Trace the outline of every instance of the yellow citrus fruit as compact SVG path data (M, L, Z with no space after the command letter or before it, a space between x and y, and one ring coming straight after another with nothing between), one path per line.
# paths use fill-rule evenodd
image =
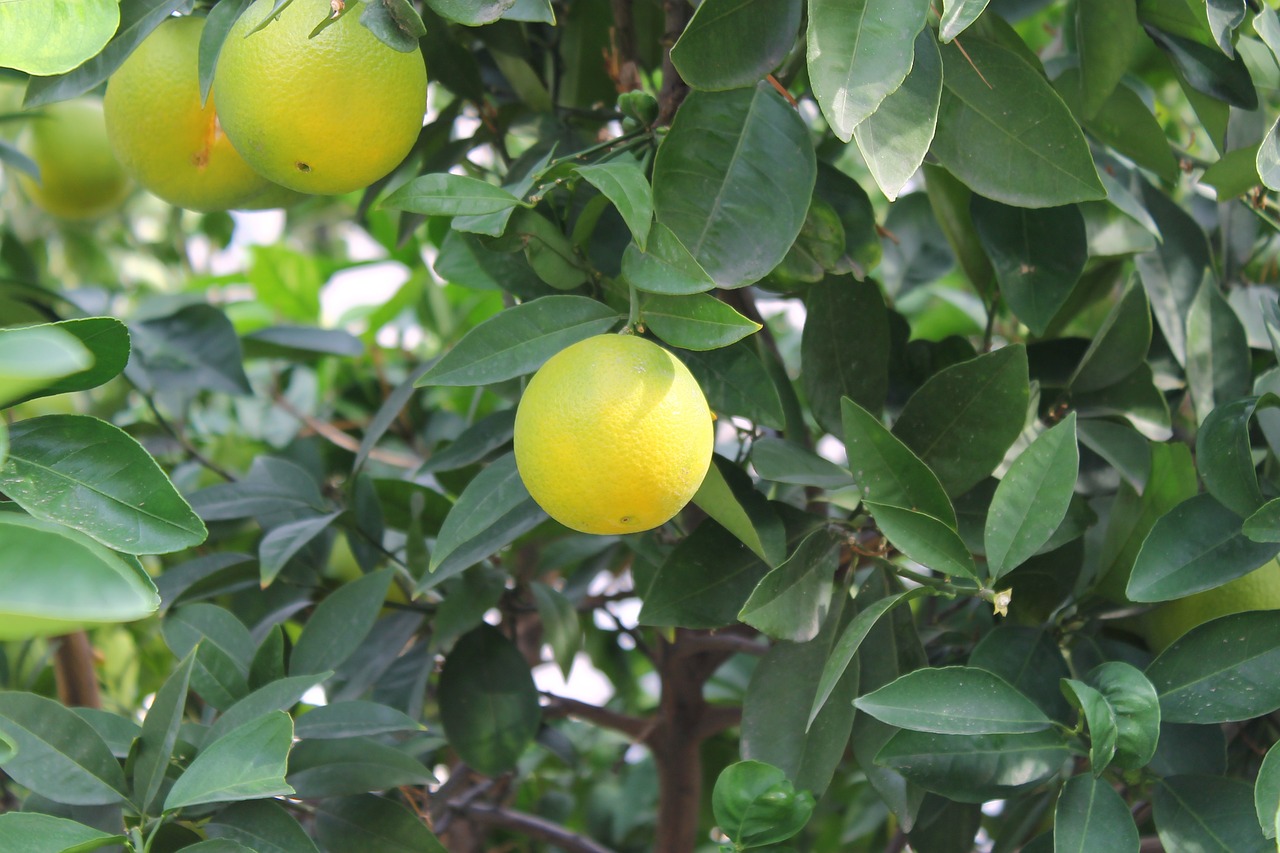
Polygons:
M426 104L426 75L422 51L400 52L382 43L359 22L360 12L356 7L311 38L311 34L330 12L329 0L295 0L258 32L252 32L271 12L273 0L255 0L229 32L218 61L214 85L220 97L222 125L238 150L257 171L279 184L301 192L335 194L363 188L390 172L407 155L421 130Z
M1221 586L1174 601L1161 604L1139 617L1137 628L1154 651L1161 651L1188 631L1203 623L1222 616L1246 611L1280 609L1280 563L1272 560L1249 574Z
M200 39L205 22L201 17L168 18L148 36L111 77L104 98L108 134L117 157L141 185L160 198L176 206L201 211L225 210L237 207L275 187L244 162L220 127L212 91L203 108L200 101L197 59Z
M18 148L36 163L40 172L40 182L20 173L20 184L34 203L46 211L64 219L81 220L96 218L117 209L128 195L131 185L127 174L114 157L108 143L101 101L93 98L82 98L48 105L33 113L18 140Z
M659 526L674 516L695 494L707 473L713 449L713 419L701 389L686 367L662 347L633 335L605 334L586 339L557 353L536 372L519 403L514 428L515 457L520 475L534 500L557 521L578 531L601 534L633 533Z

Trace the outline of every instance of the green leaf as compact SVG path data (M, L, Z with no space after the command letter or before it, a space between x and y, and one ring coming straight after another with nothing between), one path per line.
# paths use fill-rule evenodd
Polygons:
M798 643L783 641L774 643L752 672L743 701L740 751L743 757L772 764L782 770L795 785L820 797L829 785L848 743L855 714L852 702L858 690L859 672L857 666L845 669L827 692L833 698L825 704L813 723L808 722L808 699L818 687L818 678L844 619L850 600L842 588L837 593L817 636L808 642Z
M1258 771L1254 795L1255 807L1261 829L1267 838L1277 837L1276 815L1280 810L1280 750L1274 743L1267 753Z
M1073 395L1073 403L1080 418L1122 417L1144 436L1156 442L1168 441L1172 434L1170 412L1163 393L1155 386L1152 369L1145 362L1126 377L1100 390Z
M136 559L119 555L85 536L62 525L31 518L15 513L4 513L0 515L0 640L26 639L65 633L89 625L133 621L154 613L160 602L155 586Z
M364 354L364 346L358 338L340 329L327 329L296 325L276 325L257 330L242 337L247 357L286 357L295 359L326 355L354 357Z
M898 89L912 67L915 39L924 26L929 7L928 0L809 0L807 38L807 65L813 92L831 129L841 141L848 143L856 126L873 113L886 97Z
M171 612L164 621L162 628L165 640L176 656L183 657L199 645L195 666L192 673L191 686L207 703L220 710L228 709L248 693L247 674L255 649L247 628L229 611L211 604L195 603Z
M300 551L322 534L344 513L341 509L322 516L309 516L274 527L267 532L259 543L259 561L260 583L263 588L269 586L292 558Z
M1017 207L1051 207L1106 197L1081 130L1062 101L1036 69L1005 47L977 39L965 39L965 54L954 43L943 47L944 83L932 152L950 172L979 195ZM974 147L973 140L983 139L981 147Z
M7 372L4 365L4 342L15 335L21 340L26 339L28 343L22 345L22 360L52 356L56 365L60 357L54 354L28 350L30 331L34 329L46 329L67 332L78 339L91 356L91 364L84 369L70 374L40 388L38 392L26 395L26 399L86 390L97 387L117 376L124 370L130 354L130 344L127 326L113 317L91 317L63 321L39 326L0 330L0 374ZM47 370L49 365L41 364L40 369ZM0 403L5 395L0 391Z
M285 772L293 736L292 720L286 712L275 711L237 727L205 747L175 781L166 798L164 806L165 812L200 804L262 798L295 793L293 788L285 782Z
M939 40L945 43L949 43L968 28L982 13L990 0L944 0L940 23Z
M650 229L651 238L643 250L637 242L629 243L622 254L622 276L638 289L652 293L664 293L671 296L679 296L706 291L716 286L715 281L670 229L660 222L655 222Z
M133 760L132 778L134 795L144 814L151 814L176 746L180 726L183 721L191 675L197 654L193 650L185 656L156 693L143 722L142 731Z
M765 366L752 348L746 342L714 350L681 352L680 356L702 389L710 408L720 416L733 415L745 418L762 426L780 429L784 426L785 417L778 389Z
M122 835L111 835L72 820L40 813L11 811L0 815L0 848L27 853L85 853L112 845L123 843L127 839Z
M822 669L813 702L809 710L806 731L812 727L837 688L843 681L862 643L881 617L899 604L925 594L926 590L918 589L908 592L894 593L876 600L865 607L850 621L834 644L833 648Z
M1252 388L1251 359L1246 334L1239 318L1210 276L1205 276L1186 317L1186 375L1198 420L1203 422L1214 407L1248 394Z
M257 853L320 853L298 821L278 802L263 800L237 802L220 811L210 823L206 824L206 830L210 836L234 841Z
M1119 661L1109 661L1098 666L1089 673L1088 680L1099 691L1113 711L1117 733L1114 763L1125 769L1138 769L1147 765L1155 753L1159 735L1161 718L1159 699L1153 686L1143 673L1132 665Z
M67 524L120 551L135 554L166 553L193 546L205 540L206 528L151 456L136 440L115 426L94 418L76 415L52 415L22 421L10 427L9 459L0 471L0 489L35 517Z
M1150 299L1152 311L1170 349L1180 364L1185 364L1187 356L1187 318L1210 265L1210 252L1206 235L1196 221L1167 195L1149 184L1141 182L1141 199L1158 226L1163 239L1154 252L1138 255L1135 260L1141 281Z
M645 251L653 217L653 199L651 187L641 166L632 160L616 159L602 163L578 166L576 172L599 190L615 207L622 216L641 251Z
M754 553L771 566L778 566L786 557L785 532L782 524L762 494L756 491L753 484L738 467L723 457L713 456L712 464L692 501L709 516L744 542Z
M1077 6L1075 23L1076 43L1080 58L1080 98L1083 116L1087 119L1094 116L1115 90L1141 44L1143 35L1136 13L1137 4L1131 0L1081 0Z
M968 666L981 668L998 675L1038 705L1052 720L1067 722L1071 710L1060 689L1060 680L1071 674L1056 641L1048 632L1035 628L1004 623L992 629L974 647L968 659Z
M302 515L314 515L328 512L332 508L320 492L319 485L306 469L286 459L269 456L260 456L254 459L247 475L237 482L216 485L200 490L191 496L192 505L201 517L208 521L221 521L245 518L289 519Z
M693 91L681 106L655 160L653 179L654 204L658 220L669 228L720 287L740 287L762 278L784 258L805 220L816 176L816 159L806 123L767 82L755 87L716 93ZM787 150L788 156L779 160L777 150Z
M207 743L216 740L238 727L273 711L292 709L308 690L332 676L333 670L324 672L290 677L278 676L240 699L224 711L208 729L203 740Z
M1259 178L1264 186L1272 190L1280 190L1280 118L1272 125L1258 148L1255 159L1255 165Z
M290 755L287 782L295 788L298 797L308 799L353 795L371 791L432 784L436 779L421 762L404 751L372 738L356 737L352 738L298 742Z
M1242 517L1249 517L1264 505L1265 499L1258 483L1249 436L1249 423L1258 409L1280 407L1280 398L1268 393L1260 397L1246 397L1215 407L1208 414L1196 434L1196 455L1200 473L1206 488L1220 503Z
M882 409L888 392L890 350L888 313L878 286L871 281L857 282L849 278L829 277L807 289L805 302L806 318L801 345L802 381L815 417L823 428L838 435L841 425L841 398L848 398L867 411L877 415Z
M994 470L1021 431L1026 419L1029 396L1026 350L1022 345L1011 345L949 367L935 374L911 396L894 425L893 433L934 471L946 492L953 496L962 494Z
M724 90L753 85L780 64L794 44L801 20L802 0L707 0L699 6L670 52L671 61L684 80L695 89Z
M830 608L833 578L837 567L842 539L826 529L819 529L808 536L787 560L767 574L756 587L738 614L739 619L771 637L797 643L807 642L817 636Z
M865 501L863 505L874 517L876 523L891 544L912 560L942 575L966 577L978 581L980 577L972 555L956 531L934 517L927 514L885 504Z
M718 777L712 793L712 808L718 826L732 841L741 846L760 847L786 840L799 832L807 824L814 807L814 796L806 791L797 792L780 769L759 761L741 761L726 767Z
M1150 602L1171 600L1216 587L1249 573L1266 563L1280 551L1280 543L1257 543L1243 534L1241 518L1208 493L1196 495L1177 505L1155 523L1137 555L1125 594L1131 601Z
M955 526L955 512L937 477L930 468L871 414L846 397L841 401L844 432L849 468L865 499L924 513L940 520L949 527Z
M1042 433L1012 463L995 492L985 526L984 540L992 583L1036 554L1048 541L1065 517L1074 491L1079 469L1079 454L1076 437L1076 416L1073 411L1060 423Z
M140 322L130 326L133 354L129 377L145 390L165 391L190 398L202 390L238 395L251 395L252 389L243 369L240 341L231 322L223 312L209 305L197 304L187 306L170 315Z
M1088 251L1084 219L1076 205L1036 209L1012 207L974 195L971 201L970 211L977 234L993 266L1002 296L1019 319L1037 336L1043 335L1072 292L1084 269Z
M0 691L0 729L17 748L2 765L4 771L13 781L35 793L61 803L72 805L112 805L126 801L128 787L119 763L102 737L76 713L55 701L29 693Z
M544 520L546 516L529 495L520 477L513 452L508 452L490 464L468 483L442 525L430 562L430 575L420 581L419 590L434 586L494 553Z
M383 704L365 700L347 700L318 707L298 716L295 722L295 735L301 739L334 739L352 737L365 737L393 733L422 731L422 725L401 711Z
M1129 375L1143 363L1150 345L1152 330L1151 312L1145 292L1141 287L1131 282L1112 307L1077 366L1068 383L1073 392L1087 392L1107 387Z
M993 799L1004 799L1031 788L1058 774L1073 756L1062 735L1054 730L1022 734L979 735L975 736L937 734L904 730L894 734L876 756L877 764L898 771L915 784L957 801L978 803Z
M321 601L306 623L294 647L289 663L290 672L295 675L316 673L337 668L353 653L370 631L385 600L395 569L387 568L360 578L344 585Z
M1258 95L1242 57L1238 55L1228 58L1219 51L1193 40L1169 33L1144 24L1145 32L1169 57L1185 82L1195 90L1217 100L1245 110L1255 110L1258 106Z
M1218 618L1192 629L1168 647L1146 668L1146 675L1155 687L1160 700L1162 719L1168 722L1194 723L1204 725L1250 719L1280 708L1280 685L1274 677L1275 667L1280 664L1280 611L1252 611Z
M1101 776L1116 755L1116 742L1120 736L1120 730L1116 720L1116 713L1102 693L1082 681L1078 681L1073 678L1062 678L1062 693L1079 709L1089 730L1089 763L1093 768L1093 776Z
M1140 846L1138 830L1124 800L1108 781L1095 778L1087 773L1073 776L1064 786L1059 795L1054 813L1054 850L1058 853L1091 853L1098 850L1114 851L1118 853L1137 853Z
M446 849L418 816L394 800L371 794L360 794L352 796L325 800L317 804L315 824L316 837L327 850L367 850L382 853L447 853Z
M1191 775L1169 777L1158 781L1153 793L1154 819L1160 840L1166 850L1194 850L1209 853L1269 853L1275 846L1266 840L1259 827L1254 812L1250 785L1240 779Z
M17 328L0 329L0 405L8 405L29 395L50 386L62 377L79 374L92 369L95 357L75 336L53 324Z
M704 351L728 346L756 332L761 328L760 324L748 319L720 300L708 294L701 293L679 296L668 296L644 292L640 298L640 309L642 320L657 336L670 345L689 350Z
M582 645L583 638L577 610L571 601L553 587L538 581L532 581L530 586L544 631L544 641L551 646L554 659L564 678L568 679L576 656Z
M1280 542L1280 497L1267 502L1255 512L1245 519L1242 529L1245 535L1254 542Z
M876 182L889 201L894 201L908 181L916 174L928 151L935 133L942 87L942 61L932 30L924 27L916 37L914 45L914 62L909 73L898 89L887 96L873 113L853 128L853 137Z
M450 744L467 764L486 774L494 775L512 769L537 732L541 719L537 691L527 663L513 644L497 630L487 625L482 625L461 638L446 659L440 678L439 699L441 720Z
M101 51L115 32L120 22L120 6L112 0L24 0L23 2L0 4L0 54L6 67L14 68L32 75L47 76L68 72Z
M854 485L850 473L842 467L810 451L779 438L764 437L753 442L751 452L751 464L763 479L781 483L811 486L824 489L839 489Z
M381 207L432 216L479 215L495 213L522 205L521 199L502 188L475 178L445 173L423 175L404 184L385 198Z
M997 675L982 669L959 666L915 670L900 677L895 681L857 699L854 706L889 725L911 730L958 735L1007 734L1034 732L1048 728L1052 722L1037 706Z
M486 385L533 372L555 353L579 341L606 332L620 320L621 316L601 302L585 297L570 295L552 295L533 300L503 311L469 330L450 351L415 382L417 386Z

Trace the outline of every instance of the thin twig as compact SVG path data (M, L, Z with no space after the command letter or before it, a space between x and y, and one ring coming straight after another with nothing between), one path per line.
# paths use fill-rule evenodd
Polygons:
M199 464L229 482L235 482L238 478L229 471L203 454L182 434L169 422L159 410L152 396L145 392L141 394L158 425L178 443L188 455Z
M503 806L483 801L475 801L468 803L449 803L450 808L461 812L474 822L488 824L521 833L530 838L540 840L554 845L569 853L616 853L610 849L587 837L571 831L557 824L538 816L510 809Z
M308 429L337 446L354 453L359 452L361 443L334 425L316 418L301 411L281 394L275 393L273 400L289 414L303 423ZM415 469L421 466L423 461L416 457L374 447L367 455L371 458L400 468Z

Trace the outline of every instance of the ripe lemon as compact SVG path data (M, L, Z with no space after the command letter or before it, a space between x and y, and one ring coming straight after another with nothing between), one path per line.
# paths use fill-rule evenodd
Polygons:
M713 449L712 417L702 391L686 367L670 353L655 344L632 335L605 334L586 339L557 353L536 372L519 403L514 428L515 456L520 475L535 501L557 521L578 531L601 534L633 533L656 527L673 517L695 494L707 473Z
M420 48L406 54L386 46L359 22L360 9L353 9L312 38L308 36L330 14L329 0L295 0L258 32L250 32L270 14L273 0L255 0L229 32L218 61L214 85L220 97L222 124L237 149L257 171L279 184L301 192L335 194L362 188L387 174L407 155L421 130L426 104L426 72Z
M19 182L32 201L42 209L63 219L84 220L99 217L118 208L131 190L128 175L114 157L108 143L101 101L93 98L81 98L47 105L32 115L18 141L18 147L38 165L40 172L40 182L20 173Z
M1280 609L1280 563L1273 560L1254 571L1225 585L1160 605L1139 617L1138 628L1154 652L1159 652L1196 626L1222 616L1246 611Z
M237 207L275 187L245 163L221 129L212 92L203 109L200 102L197 59L200 39L205 23L203 18L185 17L165 19L139 46L109 80L104 101L108 134L117 157L142 186L162 199L177 206L200 211L224 210Z

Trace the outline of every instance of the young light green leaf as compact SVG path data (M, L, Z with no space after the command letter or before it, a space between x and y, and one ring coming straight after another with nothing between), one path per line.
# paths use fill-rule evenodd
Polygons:
M1045 730L1052 722L1037 706L1000 677L985 670L961 666L917 669L856 700L854 706L881 721L900 728L943 734L968 735L1027 733Z
M504 311L472 328L448 353L415 382L419 386L490 384L533 372L551 356L572 344L607 331L621 319L621 315L601 302L585 297L570 295L552 295L533 300Z
M50 76L70 71L100 52L115 32L120 22L120 6L113 0L26 0L26 2L0 4L0 50L5 66L38 76Z
M814 806L814 797L807 791L797 792L780 769L760 761L742 761L726 767L718 777L712 793L712 809L718 824L729 838L742 847L762 847L788 839L800 831L808 821Z
M232 730L203 749L175 782L167 795L164 806L166 812L193 805L263 798L295 793L293 788L284 781L293 735L292 719L284 711L274 711Z
M984 538L989 570L993 583L1037 553L1053 534L1065 517L1078 476L1079 454L1075 430L1076 416L1073 411L1061 422L1043 433L1015 459L997 488L986 520Z
M64 377L91 369L94 362L94 355L75 336L53 324L0 329L0 405L7 405L47 386Z

